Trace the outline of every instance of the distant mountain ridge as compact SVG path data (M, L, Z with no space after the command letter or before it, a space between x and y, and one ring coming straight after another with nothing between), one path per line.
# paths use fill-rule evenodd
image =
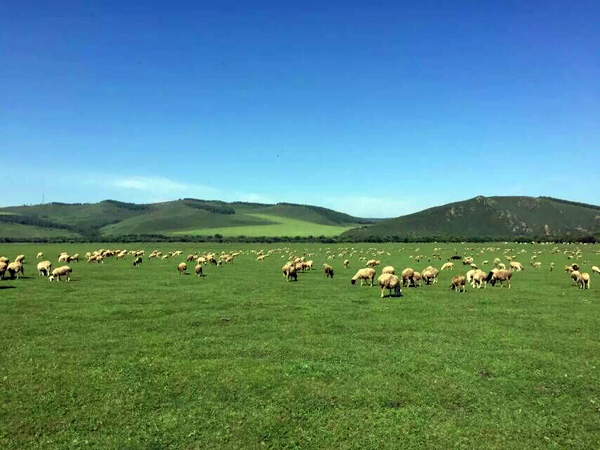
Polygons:
M0 240L39 239L57 239L116 240L120 237L150 236L177 239L191 236L260 237L328 237L341 241L422 240L488 239L492 240L525 237L563 238L587 236L600 237L600 206L547 197L505 196L490 197L478 196L471 199L434 207L415 213L391 219L364 219L318 206L287 203L268 204L247 202L229 202L188 198L167 202L139 204L110 200L93 203L77 203L71 204L55 202L46 204L0 208Z
M505 196L490 197L478 196L471 199L430 208L420 212L383 221L369 226L347 231L341 236L354 239L373 237L395 236L403 238L426 238L437 237L441 239L450 237L481 238L513 237L520 236L574 236L599 233L600 229L600 206L547 197Z

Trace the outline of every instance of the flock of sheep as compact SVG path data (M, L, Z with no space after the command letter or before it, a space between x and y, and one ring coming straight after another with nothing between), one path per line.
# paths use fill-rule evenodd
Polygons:
M441 271L454 271L455 260L464 267L470 268L465 274L453 275L450 287L457 292L465 292L468 283L475 289L486 288L488 284L493 286L497 283L510 289L513 273L523 271L525 266L516 259L519 252L523 257L526 250L503 249L504 262L499 256L492 261L493 266L487 271L482 270L475 262L475 258L481 258L481 267L492 264L482 258L486 252L501 252L500 248L491 247L484 249L465 249L474 253L468 256L453 255L438 269L430 265L421 271L408 267L401 271L398 277L394 267L390 265L384 266L377 280L382 298L389 290L389 296L402 297L402 287L416 287L438 283L438 276ZM191 253L175 267L180 274L187 274L188 262L193 263L195 274L199 277L203 276L203 266L210 264L218 267L227 264L233 264L234 260L241 255L255 254L257 262L264 262L266 258L278 256L287 260L282 268L283 277L287 281L298 281L298 274L316 268L312 258L317 253L305 253L301 256L288 248L276 248L268 251L247 251ZM373 248L358 250L351 248L341 248L336 251L327 248L324 255L327 260L343 259L343 269L350 269L350 259L356 256L366 266L357 271L350 281L353 286L359 280L361 285L375 286L376 273L375 267L382 265L378 258L392 257L389 252ZM102 264L109 258L121 260L131 256L135 268L143 263L145 250L100 249L85 254L86 263ZM62 265L53 269L52 261L44 260L44 253L40 252L35 257L43 260L37 264L38 274L52 281L71 280L72 267L68 265ZM18 255L12 262L8 257L0 256L0 279L4 279L7 273L10 278L18 278L24 275L24 263L25 255ZM590 273L581 271L580 262L564 266L576 286L582 289L590 289ZM165 253L155 250L148 255L147 259L158 259L179 258L184 253L180 250ZM557 246L550 251L551 254L562 253L569 259L581 260L583 256L581 249L561 251ZM441 249L436 248L430 258L417 254L408 257L418 264L422 259L441 261ZM58 254L57 261L62 264L80 261L79 254L71 254L65 252ZM530 258L530 264L533 269L541 269L542 263L537 260L542 251L534 251ZM328 263L323 263L322 269L325 278L334 278L334 267ZM600 268L594 265L590 267L593 273L600 274ZM549 270L554 270L554 263L550 263Z

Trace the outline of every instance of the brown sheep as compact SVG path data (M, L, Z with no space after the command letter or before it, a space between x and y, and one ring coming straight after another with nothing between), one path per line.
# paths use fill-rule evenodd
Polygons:
M197 276L199 277L203 276L203 267L201 263L197 263L194 269Z
M187 265L184 261L177 266L177 269L182 276L186 271L187 269Z
M327 264L323 264L323 272L325 277L328 277L333 278L334 276L334 271L333 267Z
M492 284L490 285L495 286L496 282L500 282L501 288L505 282L508 288L511 289L510 280L512 276L512 271L504 269L494 269L490 271L486 279L486 282Z
M51 275L48 277L49 281L53 281L57 278L57 281L61 281L61 277L65 276L67 277L67 281L70 281L70 275L72 271L72 269L68 266L62 266L53 270Z
M359 278L362 286L364 281L370 282L370 286L374 286L374 280L376 272L373 268L365 268L357 271L357 272L351 280L351 284L354 285Z
M465 292L466 288L466 277L461 275L457 275L452 277L451 289L457 292Z
M291 263L286 263L282 268L283 275L287 282L292 280L297 281L297 272L295 268L295 265Z
M393 274L389 273L385 273L380 275L378 279L378 283L380 288L381 294L381 298L385 298L385 291L386 289L390 290L390 296L398 297L402 296L399 278Z

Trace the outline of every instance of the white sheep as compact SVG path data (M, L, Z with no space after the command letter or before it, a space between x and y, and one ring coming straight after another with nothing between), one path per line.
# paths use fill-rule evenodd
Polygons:
M53 281L57 278L57 281L61 281L63 276L67 276L67 281L70 281L71 277L70 277L72 270L69 266L62 266L53 270L51 275L48 277L49 281Z
M39 276L49 276L52 268L52 263L49 261L43 261L37 264L37 268Z
M15 278L15 274L18 280L19 276L20 275L24 275L24 271L22 262L12 261L14 262L9 263L6 270L8 271L11 277L11 278Z
M365 280L368 284L370 281L370 286L373 286L376 272L373 268L365 268L363 269L359 269L351 280L351 284L355 284L357 280L361 280L361 287Z
M399 278L395 275L391 273L384 273L378 277L378 282L381 293L381 298L385 298L385 291L387 288L390 292L390 296L400 297L402 296L400 282ZM393 289L393 294L391 293Z

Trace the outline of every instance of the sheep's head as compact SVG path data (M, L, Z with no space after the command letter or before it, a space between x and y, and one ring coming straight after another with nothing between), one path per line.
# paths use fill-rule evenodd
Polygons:
M51 283L53 281L55 277L53 275L49 275L48 279Z
M351 278L351 284L354 285L355 285L356 281L357 280L353 278L352 280Z

